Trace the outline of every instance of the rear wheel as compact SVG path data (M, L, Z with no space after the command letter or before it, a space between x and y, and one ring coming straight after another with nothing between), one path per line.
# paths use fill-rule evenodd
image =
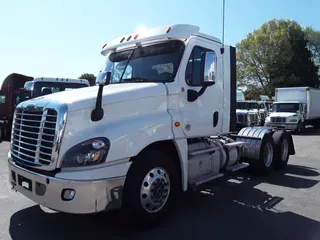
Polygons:
M178 175L172 158L163 152L155 150L148 150L134 159L132 165L129 170L124 188L123 201L123 208L125 215L131 223L140 228L149 228L154 226L160 222L163 218L167 216L169 210L174 196L178 189Z
M274 156L274 143L273 139L270 134L266 134L263 139L261 145L259 159L252 159L251 163L254 173L262 175L265 175L269 173L273 170Z
M289 158L289 142L290 136L288 132L284 131L278 131L273 134L273 138L275 146L275 168L278 169L284 169L287 165Z
M0 125L0 143L3 142L4 138L4 130Z

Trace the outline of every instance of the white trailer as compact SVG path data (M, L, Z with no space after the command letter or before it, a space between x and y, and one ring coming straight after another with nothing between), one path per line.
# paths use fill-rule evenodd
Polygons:
M320 109L319 105L320 101L320 89L313 88L309 87L292 87L290 88L277 88L275 92L275 101L273 104L273 109L266 122L266 125L285 129L294 130L301 132L306 125L311 125L316 128L320 128Z
M57 211L81 214L92 213L121 208L132 224L143 226L152 226L165 216L177 194L246 167L250 166L254 172L263 174L286 167L290 155L295 153L291 133L264 127L249 127L241 129L239 133L233 133L236 125L236 52L234 47L223 45L219 39L199 32L199 27L190 25L173 25L151 29L143 33L134 33L120 37L104 45L102 51L106 61L97 78L97 86L49 95L19 104L16 111L11 147L8 157L10 184L16 190L37 203ZM41 123L41 128L31 128L28 133L20 130L27 125L31 116L33 124Z

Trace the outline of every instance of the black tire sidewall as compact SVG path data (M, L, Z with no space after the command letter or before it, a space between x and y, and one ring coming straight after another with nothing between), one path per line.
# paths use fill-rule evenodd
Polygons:
M281 147L281 145L284 139L286 139L288 144L288 147L290 147L289 137L289 133L285 131L281 131L279 132L275 132L273 136L273 138L275 146L275 153L274 160L275 168L278 169L282 169L286 167L289 159L289 151L285 161L282 160Z
M123 194L123 199L122 206L125 214L131 221L134 220L135 225L139 227L145 227L147 228L157 224L160 221L166 216L173 202L173 199L178 189L178 175L172 158L166 154L162 152L155 150L148 150L135 158L128 172L127 177L125 183ZM140 189L144 178L151 169L156 168L154 167L159 167L165 169L169 175L170 181L170 192L169 197L167 201L160 211L154 213L150 213L146 211L143 207L141 203L140 196Z
M264 137L261 145L259 159L250 161L252 162L252 167L255 174L264 175L269 174L273 169L275 152L274 143L272 136L271 137L270 133L267 133ZM273 158L272 162L269 167L266 166L264 162L264 153L267 143L269 143L272 145L273 149Z
M0 128L0 143L2 143L4 139L4 130L1 126Z

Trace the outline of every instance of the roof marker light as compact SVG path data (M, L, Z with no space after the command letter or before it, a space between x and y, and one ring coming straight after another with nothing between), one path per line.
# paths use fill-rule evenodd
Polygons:
M139 35L140 34L136 34L134 38L135 41L138 37Z
M120 41L121 44L125 39L125 37L123 37Z
M128 42L131 38L133 36L131 35L130 35L127 39Z
M103 43L102 50L106 45L107 47L107 43L105 43L104 45Z
M171 27L168 27L166 31L166 33L169 33L171 31Z

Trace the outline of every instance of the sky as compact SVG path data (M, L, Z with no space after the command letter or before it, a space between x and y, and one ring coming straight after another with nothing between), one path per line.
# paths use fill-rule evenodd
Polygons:
M102 45L114 38L134 32L139 26L152 27L175 24L191 24L199 26L201 32L218 37L222 39L222 0L120 0L116 1L106 0L54 0L50 1L36 0L0 0L0 84L3 79L13 72L35 77L50 77L77 78L83 73L92 73L97 75L104 62L104 58L100 53ZM314 0L302 1L292 0L225 0L225 44L234 45L245 38L247 34L257 29L265 22L274 18L284 18L298 21L303 27L310 26L320 30L320 22L318 18L318 12L320 8L320 0Z

